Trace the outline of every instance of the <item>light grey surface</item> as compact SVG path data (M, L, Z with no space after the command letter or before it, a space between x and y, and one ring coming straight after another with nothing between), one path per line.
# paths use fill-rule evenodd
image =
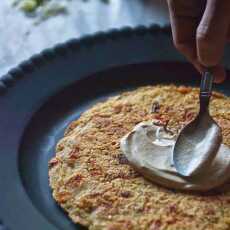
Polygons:
M7 72L10 68L14 67L22 61L29 58L30 56L56 44L64 42L72 38L77 38L87 34L91 34L98 31L105 31L112 28L120 28L123 26L149 25L153 23L164 25L169 23L167 7L165 0L110 0L110 4L106 4L99 0L90 0L86 2L79 0L68 1L69 5L67 15L60 15L49 19L43 22L38 25L34 25L35 19L27 17L17 9L12 7L12 0L0 0L0 77Z

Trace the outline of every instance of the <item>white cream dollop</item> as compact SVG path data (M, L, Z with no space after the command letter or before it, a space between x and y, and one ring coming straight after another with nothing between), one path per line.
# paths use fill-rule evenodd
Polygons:
M202 169L198 175L186 177L180 175L176 170L172 163L172 154L176 136L165 131L163 127L154 125L152 121L140 122L132 131L124 136L121 140L121 149L128 160L141 174L153 182L169 188L183 190L206 191L220 186L230 181L230 148L223 144L220 147L218 152L212 162L206 167Z

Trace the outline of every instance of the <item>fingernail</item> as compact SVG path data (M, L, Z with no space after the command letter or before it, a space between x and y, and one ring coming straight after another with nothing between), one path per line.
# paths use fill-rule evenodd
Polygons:
M226 76L226 72L224 68L222 67L224 66L218 66L220 65L213 67L212 66L211 70L214 76L214 82L217 83L221 83L225 80Z
M195 61L194 60L193 64L196 69L197 69L200 74L203 74L205 70L205 69L199 62Z

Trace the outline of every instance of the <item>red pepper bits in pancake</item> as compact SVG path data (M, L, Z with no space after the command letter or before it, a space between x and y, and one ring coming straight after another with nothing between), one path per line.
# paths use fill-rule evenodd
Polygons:
M170 86L147 86L110 98L106 101L97 104L87 111L76 121L72 122L65 132L65 137L58 143L55 157L50 161L49 178L54 198L69 215L73 222L82 224L92 230L165 230L201 229L214 230L219 229L226 230L230 229L230 191L213 191L207 194L191 193L184 193L163 188L148 181L136 172L128 163L120 149L119 143L122 136L131 131L136 124L143 121L151 120L165 124L171 130L177 132L186 124L196 116L199 108L199 89L190 87L168 85ZM214 91L210 106L210 111L223 130L223 142L230 147L230 98ZM153 106L154 101L158 103Z

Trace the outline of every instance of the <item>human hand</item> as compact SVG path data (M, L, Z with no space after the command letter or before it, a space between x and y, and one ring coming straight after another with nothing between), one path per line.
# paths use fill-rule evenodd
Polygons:
M206 67L210 67L215 77L215 82L222 82L225 78L225 72L220 63L223 55L225 43L230 40L230 0L167 0L169 8L172 31L174 44L179 51L191 62L200 73L204 72Z

